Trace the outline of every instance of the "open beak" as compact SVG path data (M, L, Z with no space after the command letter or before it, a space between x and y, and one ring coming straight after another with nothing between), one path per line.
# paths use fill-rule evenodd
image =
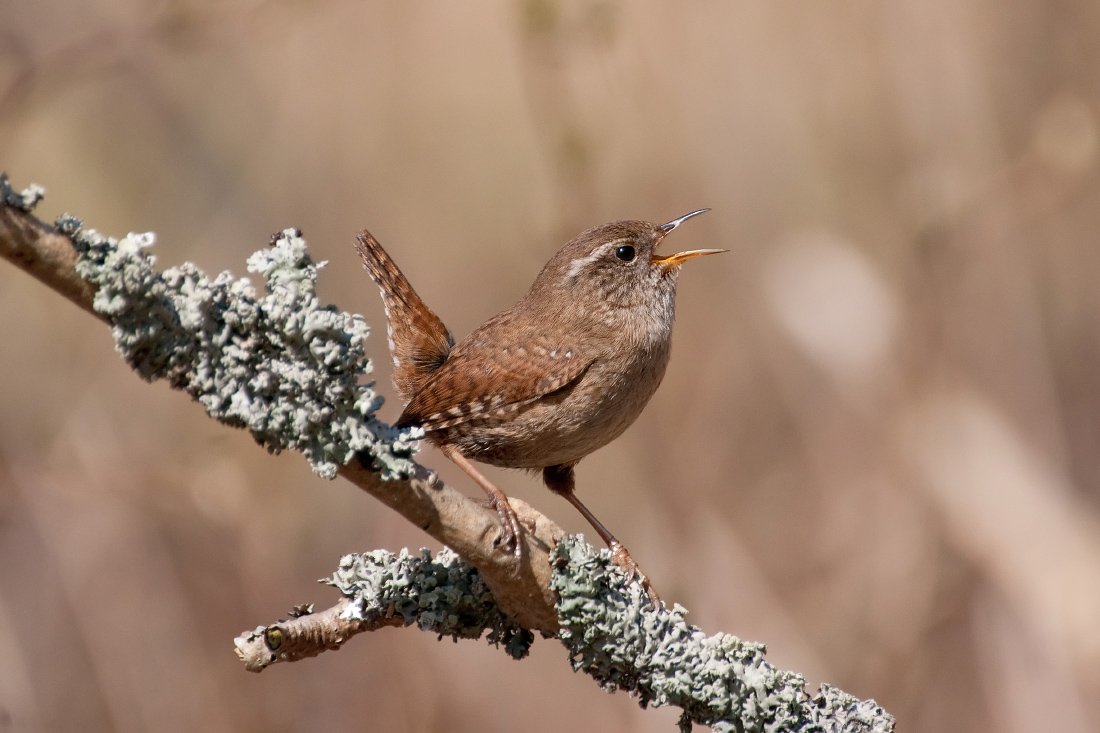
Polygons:
M664 256L655 255L651 257L651 263L659 266L666 270L670 270L678 266L688 260L697 257L722 253L729 251L725 249L695 249Z
M651 263L658 266L667 271L677 267L687 260L697 257L727 252L727 249L695 249L664 256L655 254L650 258ZM710 211L708 207L684 215L660 226L659 229L663 232L662 237L670 233L686 220Z
M710 211L709 207L691 212L662 225L658 228L666 235L671 232L684 222L694 217Z

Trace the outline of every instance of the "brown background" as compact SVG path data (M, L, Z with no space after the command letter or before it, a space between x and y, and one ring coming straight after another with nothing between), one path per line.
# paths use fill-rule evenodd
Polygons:
M20 187L36 180L50 190L43 217L70 210L109 234L156 230L159 262L244 273L244 258L283 226L301 226L324 270L322 297L382 325L380 301L350 248L354 231L368 225L458 335L521 295L551 252L579 229L616 218L668 219L702 205L715 210L675 233L673 247L729 247L732 253L684 268L673 357L664 385L635 427L579 467L580 494L626 542L666 597L689 607L694 623L769 643L771 661L882 702L911 731L1095 731L1100 674L1100 8L1091 0L687 3L565 2L25 2L0 0L0 164ZM10 266L0 266L0 730L671 730L675 711L648 712L570 672L560 645L541 641L523 664L479 643L450 644L411 630L379 632L315 660L249 676L231 653L231 637L304 601L333 602L333 592L314 584L348 551L423 545L427 537L345 483L315 479L299 456L268 457L244 434L216 426L178 394L139 382L115 356L105 328ZM523 473L492 474L572 531L588 531L579 516ZM374 339L380 385L390 391L384 338ZM435 451L421 459L477 494Z

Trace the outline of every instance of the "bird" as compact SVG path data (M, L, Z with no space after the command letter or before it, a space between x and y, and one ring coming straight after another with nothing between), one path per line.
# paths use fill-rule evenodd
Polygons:
M656 248L679 225L710 210L701 208L661 224L626 219L593 227L574 237L551 257L522 298L457 342L439 317L424 302L377 239L366 228L356 235L356 248L366 270L379 288L385 310L395 389L406 405L394 425L399 428L421 427L425 437L481 487L500 520L499 545L513 550L517 563L522 559L521 526L506 494L479 471L474 462L541 472L545 485L577 508L611 550L612 559L630 575L639 577L651 599L659 599L647 577L625 547L575 494L575 469L580 460L618 437L635 421L662 381L669 359L677 283L683 262L728 251L723 249L692 249L662 256Z

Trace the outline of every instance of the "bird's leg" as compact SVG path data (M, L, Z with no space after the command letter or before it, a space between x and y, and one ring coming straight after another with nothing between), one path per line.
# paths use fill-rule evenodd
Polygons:
M562 496L574 506L591 525L610 549L613 561L623 569L630 578L638 577L650 600L656 606L660 601L660 597L652 586L648 578L631 556L627 549L596 517L575 494L575 480L573 466L569 465L549 466L543 470L544 481L550 490Z
M523 550L519 520L506 495L490 481L464 456L452 445L441 445L440 449L444 455L456 464L480 486L488 496L489 506L497 512L500 524L500 533L496 543L506 548L511 546L517 563L522 560Z

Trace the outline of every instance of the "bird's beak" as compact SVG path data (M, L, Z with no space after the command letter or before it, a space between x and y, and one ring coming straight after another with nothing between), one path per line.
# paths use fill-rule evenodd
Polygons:
M729 251L725 249L695 249L681 252L665 256L653 255L651 258L651 263L659 266L666 270L670 270L680 265L687 260L697 257L722 253Z
M695 249L664 256L655 254L651 256L650 262L666 271L673 269L688 260L697 257L727 252L725 249ZM705 208L684 215L658 227L662 233L662 238L675 229L681 224L689 219L707 212L710 208Z
M703 209L697 210L684 215L660 226L659 229L666 235L671 232L684 222L694 217L710 211L709 207Z

